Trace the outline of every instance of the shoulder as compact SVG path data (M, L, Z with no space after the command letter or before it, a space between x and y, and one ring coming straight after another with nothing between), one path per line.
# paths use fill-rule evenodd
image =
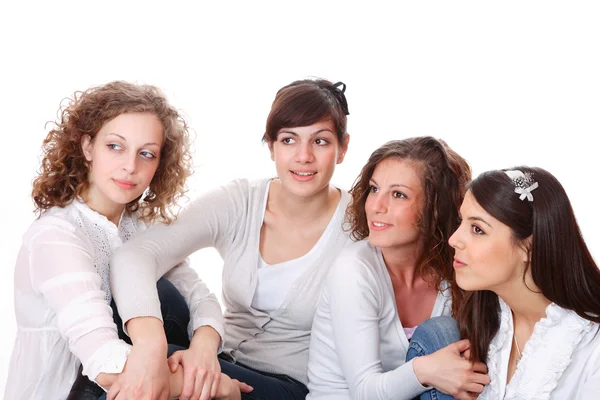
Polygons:
M379 255L377 250L369 244L368 240L363 240L350 242L336 258L329 273L328 280L334 280L346 283L363 282L373 283L377 280L379 265L378 259Z
M65 236L76 237L75 233L79 230L75 220L76 211L72 205L70 205L63 208L59 207L53 207L47 210L37 219L33 222L23 236L23 243L28 246L35 242L51 241L59 237L64 238Z

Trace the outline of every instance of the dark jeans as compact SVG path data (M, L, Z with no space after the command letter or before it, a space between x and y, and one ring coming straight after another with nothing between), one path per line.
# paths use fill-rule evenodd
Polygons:
M190 343L187 328L190 318L189 309L184 299L177 289L166 278L161 278L157 283L158 294L161 305L161 309L167 341L170 345L168 350L172 350L172 345L180 346L180 348L188 348ZM91 381L86 377L82 375L82 367L80 367L79 374L72 388L67 400L97 400L102 396L104 399L104 390ZM122 321L118 313L117 308L114 301L110 303L113 310L113 317L118 329L119 338L131 344L131 340L124 332L122 328Z
M445 316L435 317L425 321L417 327L411 339L406 358L407 362L416 357L431 354L447 346L460 340L460 336L458 326L456 322L453 318ZM418 396L418 400L450 400L455 398L436 389L432 389Z
M297 400L304 399L308 393L307 387L300 382L286 375L262 372L237 362L232 362L227 355L221 355L219 359L222 372L233 379L236 379L253 387L253 391L249 393L242 393L242 400L280 400L284 399Z

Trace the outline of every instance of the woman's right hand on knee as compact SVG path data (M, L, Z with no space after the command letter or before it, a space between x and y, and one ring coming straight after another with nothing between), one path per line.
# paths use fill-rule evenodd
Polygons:
M418 357L413 360L413 369L420 383L427 386L431 386L460 400L467 400L476 399L483 390L485 385L489 384L490 379L487 375L487 368L485 364L480 362L470 362L461 355L470 348L470 343L466 339L452 344L429 355Z
M220 400L237 400L241 399L241 393L247 393L252 392L253 388L245 383L241 382L236 379L231 379L227 374L221 374L220 384L215 399Z

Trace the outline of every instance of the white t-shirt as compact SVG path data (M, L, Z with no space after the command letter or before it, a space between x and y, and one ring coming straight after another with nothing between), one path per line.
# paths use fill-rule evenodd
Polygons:
M331 219L318 241L309 252L302 256L295 259L276 264L271 265L265 262L263 258L259 255L258 275L256 291L253 298L252 307L258 310L269 312L279 309L287 296L293 284L311 265L315 264L327 249L327 244L336 227L341 225L344 213L340 208L340 201ZM270 185L266 188L265 202L264 206L266 211L266 202ZM264 210L263 212L263 222L264 220Z
M370 245L367 239L350 244L336 260L326 280L324 288L318 303L312 330L309 354L309 399L345 400L350 399L411 399L428 389L416 379L411 362L405 363L409 343L398 315L392 283L380 250ZM430 317L451 314L451 301L449 290L443 290L437 297Z

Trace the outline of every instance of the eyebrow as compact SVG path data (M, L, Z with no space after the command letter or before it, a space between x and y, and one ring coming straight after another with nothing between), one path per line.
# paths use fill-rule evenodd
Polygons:
M467 219L471 221L479 221L485 224L491 228L493 228L490 224L483 219L479 217L468 217Z
M326 128L315 131L311 135L311 137L323 132L329 132L333 134L333 133L330 129ZM285 133L290 134L294 136L299 136L296 132L288 130L280 130L277 135Z
M110 133L106 135L109 136L111 135L116 136L120 138L124 141L127 142L127 139L124 137L116 133ZM148 142L150 143L145 143L143 146L155 145L159 147L160 147L160 144L153 142Z
M390 185L390 188L403 187L408 189L412 191L414 191L414 189L406 185L402 184L394 184ZM371 178L370 181L374 183L375 185L379 186L379 185L375 180Z

